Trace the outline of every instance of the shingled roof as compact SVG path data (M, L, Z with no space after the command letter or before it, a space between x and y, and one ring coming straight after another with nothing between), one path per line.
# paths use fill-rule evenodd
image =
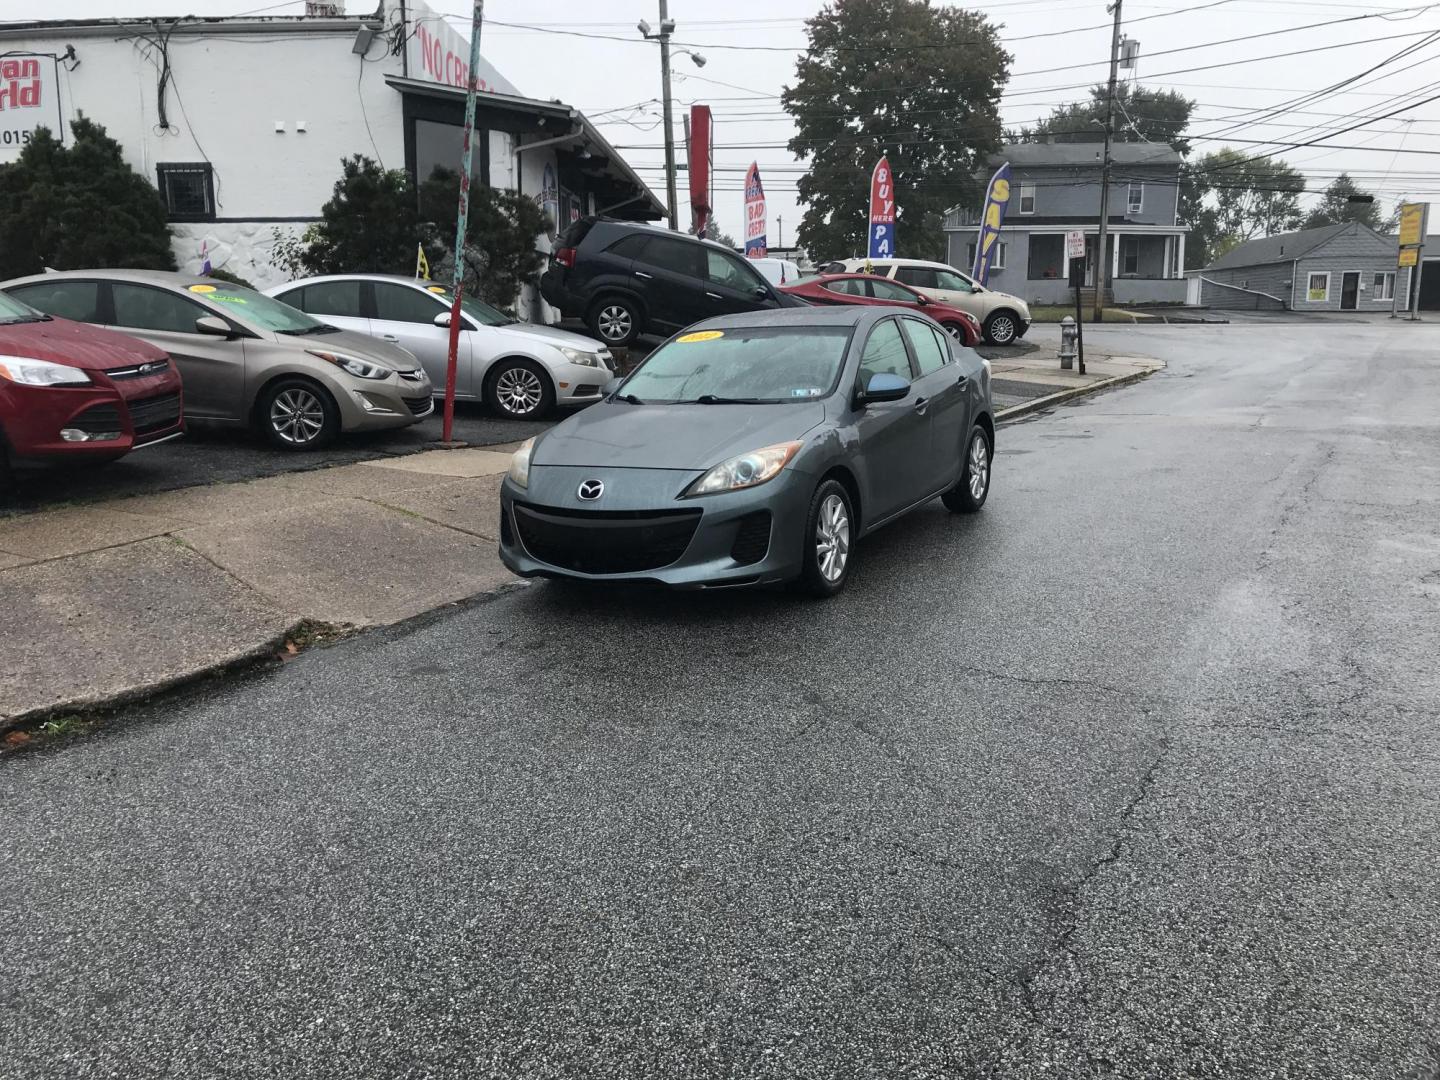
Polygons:
M1352 227L1356 227L1354 223L1343 222L1299 231L1259 238L1240 244L1210 265L1211 269L1254 266L1293 260L1304 256Z

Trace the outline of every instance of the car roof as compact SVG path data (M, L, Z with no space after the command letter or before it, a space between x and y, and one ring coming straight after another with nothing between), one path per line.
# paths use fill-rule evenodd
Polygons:
M926 267L940 269L956 269L949 264L939 261L891 257L884 257L868 260L873 264L878 263L886 265ZM852 259L840 260L848 264L864 264L867 260L863 258L850 258Z
M603 217L595 218L596 225L617 226L629 230L681 240L698 244L734 255L740 255L734 249L720 243L655 224Z
M209 277L176 272L145 269L106 268L56 271L19 278L3 283L9 285L51 280L98 279L143 282L174 288L187 288L193 285L203 284L236 287L233 283Z
M363 280L394 283L414 286L427 289L433 286L448 288L443 282L419 279L412 276L400 274L361 272L315 275L295 279L272 288L279 290L310 283L340 280Z

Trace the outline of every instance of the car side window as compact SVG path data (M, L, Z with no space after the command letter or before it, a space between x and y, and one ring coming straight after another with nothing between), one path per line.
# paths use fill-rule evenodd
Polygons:
M928 375L944 366L949 358L948 349L944 349L936 339L929 326L914 319L904 319L903 323L904 331L914 352L920 376Z
M909 266L900 266L895 275L895 279L904 284L923 289L937 287L937 275L934 268Z
M870 281L866 283L872 288L872 294L875 298L905 303L915 303L917 299L914 293L889 281Z
M967 293L973 292L973 287L970 281L959 274L946 270L935 270L937 287L945 290Z
M859 366L860 384L862 388L869 385L870 378L877 374L893 374L909 380L913 377L910 362L900 330L892 318L878 324L873 330L865 345Z
M955 359L954 347L960 347L960 342L934 326L927 327L938 344L946 363Z
M623 258L639 258L646 243L650 239L648 236L636 234L622 237L613 243L606 249L608 253Z
M881 276L890 276L890 272L892 268L892 264L886 263L871 263L870 269L866 271L862 264L860 268L861 271L875 274Z
M826 283L823 287L828 291L850 295L863 295L863 282L856 279L843 279Z
M739 258L720 251L706 249L708 279L713 283L740 291L748 291L758 287L764 287L764 282L756 271Z
M95 323L100 321L98 307L99 283L91 281L68 281L42 282L10 288L9 293L35 309L50 315L77 321Z
M401 285L376 282L374 286L375 317L380 320L418 324L433 324L435 318L442 313L444 307L427 293Z
M650 237L644 247L642 260L659 268L698 279L704 277L704 261L702 257L704 250L701 246L661 237Z
M313 315L358 318L364 317L361 298L362 284L359 280L342 280L307 284L303 289L282 295L279 299Z
M196 319L212 313L201 306L173 293L152 287L118 282L112 282L112 297L114 309L114 325L127 328L155 331L196 334Z

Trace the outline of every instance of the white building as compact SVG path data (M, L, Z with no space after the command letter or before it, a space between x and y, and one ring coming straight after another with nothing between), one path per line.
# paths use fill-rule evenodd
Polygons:
M81 113L99 123L119 142L130 165L156 183L169 210L180 268L199 272L202 244L212 262L265 287L285 279L270 261L277 233L295 235L317 219L341 171L341 160L358 152L424 180L436 166L459 167L469 43L419 0L382 0L376 13L362 16L335 14L344 4L313 4L318 15L277 17L118 19L5 23L0 33L0 163L16 158L33 128L42 124L69 138L69 122ZM527 98L489 63L482 61L474 163L476 180L535 197L562 224L587 213L652 220L665 216L663 205L585 117L567 104ZM534 295L521 299L532 318L544 319L543 303Z

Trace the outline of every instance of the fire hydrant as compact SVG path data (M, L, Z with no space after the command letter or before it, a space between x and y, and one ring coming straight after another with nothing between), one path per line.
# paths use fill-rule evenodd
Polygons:
M1073 369L1077 351L1078 328L1073 317L1066 315L1061 322L1061 340L1059 356L1062 369L1067 370Z

